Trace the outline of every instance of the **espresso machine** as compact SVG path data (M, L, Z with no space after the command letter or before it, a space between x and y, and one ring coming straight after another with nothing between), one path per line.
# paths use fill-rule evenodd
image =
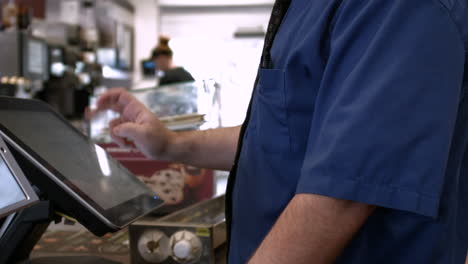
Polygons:
M15 31L11 32L0 32L0 40L1 46L6 48L0 49L0 58L3 58L0 62L0 95L9 96L14 96L22 98L33 98L38 92L42 90L44 81L49 80L49 65L48 46L46 42L42 39L31 36L27 31Z
M79 50L74 48L61 45L49 45L49 54L50 62L49 66L50 74L50 78L44 84L44 89L39 93L37 97L51 105L56 110L66 117L72 117L75 113L75 101L74 94L81 82L75 72L76 65L80 58Z

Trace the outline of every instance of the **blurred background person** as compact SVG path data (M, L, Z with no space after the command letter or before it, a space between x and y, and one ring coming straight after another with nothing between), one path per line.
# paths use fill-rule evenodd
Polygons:
M182 67L175 65L173 61L173 52L169 45L170 38L164 36L160 36L158 45L152 52L152 59L155 63L159 78L159 85L164 85L183 82L187 82L194 81L194 79L190 73Z

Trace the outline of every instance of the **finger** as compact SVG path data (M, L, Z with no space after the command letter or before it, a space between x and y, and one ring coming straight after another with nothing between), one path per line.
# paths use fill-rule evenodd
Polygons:
M119 113L124 110L127 95L124 95L128 93L122 88L113 88L102 94L101 94L96 103L96 106L92 108L88 108L86 114L86 119L90 120L101 112L105 110L112 110Z
M141 126L134 123L129 122L125 122L113 128L112 131L113 132L115 136L134 142L142 140L143 135Z
M125 122L124 121L121 117L119 117L114 119L109 122L109 129L112 134L113 129L117 126Z
M85 120L88 121L92 121L92 119L96 117L100 112L101 114L101 111L96 109L87 108L85 113Z
M111 134L111 138L119 147L127 149L135 149L137 148L136 144L128 139L116 136L115 134Z
M88 107L86 107L84 113L84 117L85 121L90 121L92 117L92 110Z
M111 137L120 147L126 147L124 148L131 147L135 147L135 145L131 142L122 137L119 136L114 133L114 128L124 123L125 123L123 119L119 117L112 120L109 124L109 129Z
M127 121L135 121L139 120L139 116L141 115L143 111L149 111L143 104L136 100L135 100L126 105L126 106L122 112L122 118Z
M113 134L111 134L111 137L112 139L119 147L127 149L128 148L136 148L135 144L133 144L133 142L126 140L123 138L116 136Z
M127 148L129 146L126 146L124 139L115 135L115 134L112 133L110 134L112 139L119 147L123 148Z
M114 89L114 91L111 91L103 95L102 99L98 103L100 106L97 111L104 109L106 109L106 104L111 104L112 106L110 108L120 113L124 120L125 121L136 121L141 113L144 111L149 111L143 104L130 94L126 91L121 89Z
M108 109L121 113L127 104L129 104L132 100L136 100L132 95L122 88L114 88L103 94L99 98L97 102L95 111L109 110Z

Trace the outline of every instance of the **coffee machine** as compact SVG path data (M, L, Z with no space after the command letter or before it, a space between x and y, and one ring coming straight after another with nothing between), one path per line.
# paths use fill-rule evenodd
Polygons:
M68 46L54 44L56 45L49 45L49 56L50 62L49 67L50 73L50 77L44 84L44 89L38 94L38 98L46 102L63 115L67 117L73 117L75 114L75 96L74 98L75 91L80 87L80 81L76 73L76 65L80 59L80 54L79 49Z
M0 44L6 48L0 49L0 56L2 59L0 62L0 95L13 96L24 98L33 98L38 92L42 90L44 81L49 80L49 65L48 46L46 42L42 39L31 36L27 31L14 31L10 32L0 32Z

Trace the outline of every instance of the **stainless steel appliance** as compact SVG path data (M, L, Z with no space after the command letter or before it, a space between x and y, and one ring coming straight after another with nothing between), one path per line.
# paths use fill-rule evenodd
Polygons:
M131 264L151 264L155 263L174 264L178 263L191 264L197 263L202 264L225 263L226 253L226 246L225 199L224 195L219 197L196 204L192 206L159 219L150 218L146 218L136 222L129 227L130 238Z
M0 32L0 42L2 46L7 48L0 49L0 58L3 58L0 62L0 93L7 95L12 95L24 98L32 98L36 93L42 89L43 82L49 78L48 48L47 43L43 40L32 36L25 31L15 31L13 32Z

